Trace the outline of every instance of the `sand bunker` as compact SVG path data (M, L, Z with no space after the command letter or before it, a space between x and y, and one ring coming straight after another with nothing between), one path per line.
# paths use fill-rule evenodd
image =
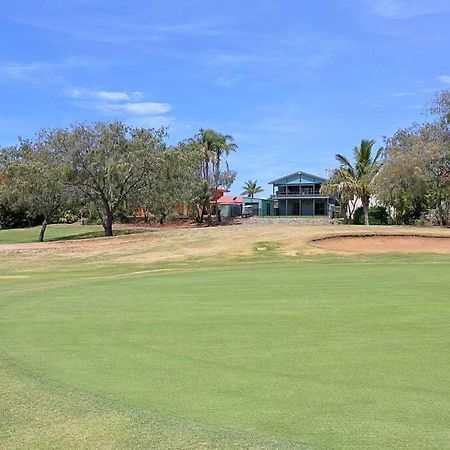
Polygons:
M450 252L450 238L444 237L408 236L379 236L344 236L327 238L314 241L314 245L326 249L331 250L351 252L422 252L445 253Z

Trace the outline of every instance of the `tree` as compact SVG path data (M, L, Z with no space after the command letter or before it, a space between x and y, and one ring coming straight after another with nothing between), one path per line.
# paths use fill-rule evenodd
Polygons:
M257 184L257 180L249 180L247 181L246 181L243 187L242 186L243 191L242 195L247 195L253 200L255 194L263 192L263 188Z
M393 212L394 221L398 223L413 223L427 212L427 208L435 212L435 216L440 225L450 222L450 91L443 91L437 94L429 110L436 117L435 121L416 124L404 129L400 129L391 137L386 139L385 148L386 157L382 168L376 179L375 187L378 200Z
M159 148L164 146L165 129L158 130L130 127L120 122L108 123L97 122L91 125L77 125L67 130L59 130L54 135L55 144L63 155L70 168L68 181L84 200L93 204L102 222L105 236L113 236L112 228L116 212L127 200L131 199L144 184L152 159L152 154Z
M398 224L414 224L416 220L420 219L428 202L427 199L428 185L425 166L422 156L417 152L403 151L398 147L394 147L391 140L386 147L387 154L382 167L374 181L374 190L378 202L386 207L388 211L392 222ZM405 134L402 139L404 145Z
M42 217L42 222L39 237L39 242L43 241L48 223L54 220L58 212L69 200L69 190L66 183L66 168L60 156L53 151L52 143L45 132L40 132L34 140L21 140L18 146L10 149L6 155L3 172L4 180L4 190L10 204L15 205L19 208L25 208L30 215Z
M137 207L143 208L145 217L147 221L150 215L159 216L161 224L169 217L174 216L178 207L192 204L192 198L197 196L196 190L198 182L196 175L197 164L198 162L189 142L181 142L173 147L162 148L157 151L154 156L147 172L143 186L137 193L135 202Z
M349 160L344 156L340 154L336 154L336 160L340 163L339 176L342 177L343 182L347 184L348 189L352 190L357 198L361 200L362 205L364 209L365 224L369 226L369 206L372 193L372 185L374 178L378 171L380 166L379 161L382 155L383 149L380 148L373 156L372 151L375 141L363 139L358 147L357 145L353 150L354 156L354 164L351 164Z
M230 135L224 135L210 129L200 129L196 139L198 144L199 156L199 173L202 180L208 187L209 193L214 189L218 189L222 184L231 185L237 173L230 170L227 163L227 157L231 152L236 151L237 147ZM203 194L202 197L205 201L202 212L201 219L205 211L207 215L208 225L211 225L211 200L210 195L206 198ZM225 164L225 168L221 167Z
M320 190L321 193L329 195L337 195L339 198L341 210L344 214L344 220L347 224L351 220L356 206L354 184L347 180L345 172L341 169L335 169L330 171L329 179L322 184Z

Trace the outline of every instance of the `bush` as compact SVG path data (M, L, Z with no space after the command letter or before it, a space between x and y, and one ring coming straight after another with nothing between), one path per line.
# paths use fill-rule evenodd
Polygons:
M0 228L20 228L29 227L41 224L43 219L41 216L37 215L30 214L25 208L20 208L18 207L14 208L6 203L0 203Z
M386 208L381 206L375 206L369 208L369 225L388 225L388 221L389 217ZM364 224L364 207L360 207L355 210L353 217L353 224L360 225Z
M57 221L59 223L73 223L77 222L80 218L80 213L77 211L68 209L60 212L58 216Z

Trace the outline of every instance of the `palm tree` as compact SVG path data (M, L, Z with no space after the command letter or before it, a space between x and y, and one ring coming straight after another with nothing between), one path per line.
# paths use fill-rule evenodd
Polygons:
M210 190L219 188L221 181L221 165L226 159L229 154L237 149L237 145L233 141L232 136L221 134L211 129L200 129L198 135L197 139L201 146L202 150L202 175L204 180L208 183ZM209 200L206 205L208 221L208 225L211 225L211 208Z
M341 210L342 211L345 224L349 222L353 214L356 204L354 201L355 195L353 184L347 182L343 174L343 170L338 168L330 171L329 179L322 184L320 190L321 194L334 195L338 194Z
M336 173L345 185L347 191L353 192L356 197L360 199L364 210L365 224L369 226L369 207L371 194L372 182L378 171L380 166L380 159L382 155L382 147L372 156L372 150L376 140L366 140L362 139L360 145L354 148L354 162L353 166L346 157L340 154L336 154L336 160L340 163L340 167Z
M242 194L243 195L247 195L253 200L255 194L262 192L263 192L263 189L259 186L257 184L257 180L251 181L253 180L248 180L242 188L244 190Z

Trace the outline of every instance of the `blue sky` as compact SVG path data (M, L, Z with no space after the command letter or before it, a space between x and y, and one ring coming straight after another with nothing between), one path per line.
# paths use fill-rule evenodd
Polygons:
M239 173L231 191L239 193L245 179L256 179L269 193L268 181L298 169L326 176L326 169L334 167L334 153L348 153L363 138L374 138L381 146L383 137L412 122L424 120L425 107L438 89L450 89L450 0L318 0L314 1L276 0L151 0L39 0L2 0L0 4L0 145L15 144L18 135L28 137L40 128L66 126L79 121L120 119L139 126L168 126L171 142L191 136L201 127L232 134L240 148L229 162Z

